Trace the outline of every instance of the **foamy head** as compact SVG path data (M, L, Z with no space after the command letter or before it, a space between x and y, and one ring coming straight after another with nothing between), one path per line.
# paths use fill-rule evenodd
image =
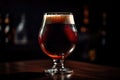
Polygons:
M44 18L45 21L46 19L46 24L57 23L70 24L75 24L74 20L73 15L72 13L64 12L58 12L54 13L56 12L53 12L49 13L45 13Z

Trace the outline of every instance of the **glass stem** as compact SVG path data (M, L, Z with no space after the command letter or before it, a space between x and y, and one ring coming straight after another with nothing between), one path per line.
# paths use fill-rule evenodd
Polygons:
M53 62L54 64L52 68L55 69L59 70L64 69L64 59L53 59Z

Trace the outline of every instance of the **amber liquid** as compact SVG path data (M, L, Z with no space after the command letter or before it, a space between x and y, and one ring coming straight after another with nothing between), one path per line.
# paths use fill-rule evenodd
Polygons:
M60 24L54 23L52 24L47 24L44 28L41 36L39 36L39 44L44 53L45 53L52 58L57 59L59 59L67 56L74 50L76 42L77 42L77 35L76 30L75 32L73 27L76 25L66 24Z

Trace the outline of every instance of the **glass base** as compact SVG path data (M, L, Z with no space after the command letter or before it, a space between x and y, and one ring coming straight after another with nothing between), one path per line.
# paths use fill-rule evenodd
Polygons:
M74 71L68 68L65 68L64 65L64 59L53 59L53 67L49 69L46 69L44 72L49 75L49 74L53 76L54 75L60 74L61 75L62 74L67 75L68 74L72 74L73 72Z
M53 75L58 74L72 74L74 71L70 69L66 68L59 69L55 68L51 68L53 69L47 69L46 68L45 73Z
M55 69L51 68L53 69L49 69L45 70L45 73L47 77L51 80L70 80L70 79L73 74L73 70L67 69L69 68L65 69L67 68L57 70L57 68Z

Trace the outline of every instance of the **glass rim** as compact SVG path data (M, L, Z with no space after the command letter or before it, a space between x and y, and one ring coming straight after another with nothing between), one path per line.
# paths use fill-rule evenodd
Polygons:
M73 13L71 12L45 12L44 15L73 15Z

